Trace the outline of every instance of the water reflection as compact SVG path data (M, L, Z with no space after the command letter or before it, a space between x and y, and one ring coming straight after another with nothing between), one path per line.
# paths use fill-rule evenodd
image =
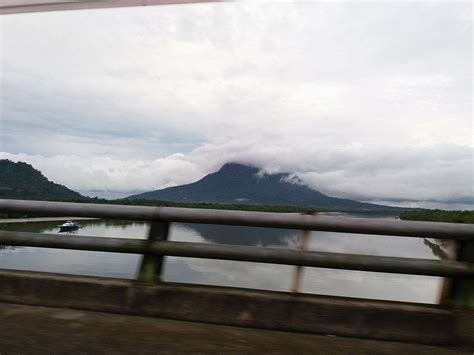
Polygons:
M302 292L321 294L432 303L436 302L441 279L430 277L325 269L321 268L304 268ZM295 271L294 266L202 259L166 257L163 275L164 281L194 283L288 291ZM0 247L0 268L43 271L125 278L135 278L141 256L125 254L32 248L4 248ZM426 258L430 259L443 257L420 238L406 238L322 232L311 232L307 249L330 252ZM238 226L225 226L190 224L172 224L170 240L228 244L295 248L301 235L299 231L265 228L254 228ZM81 221L82 228L69 237L73 238L77 235L142 239L146 237L149 229L148 224L140 222L91 220L93 221ZM57 222L29 223L13 225L1 225L2 229L18 230L30 232L57 233Z
M91 220L81 220L81 228L77 232L78 235L83 235L103 237L105 232L106 236L111 236L109 232L116 233L116 237L133 238L145 238L148 226L149 223L137 221L115 220L104 220L95 219ZM57 234L59 230L58 222L40 222L28 223L0 224L0 229L26 232L47 233ZM124 234L131 232L133 234Z
M78 230L70 230L64 231L60 230L56 232L59 233L63 235L79 235Z
M315 268L304 268L302 292L368 298L430 303L436 303L441 285L442 279L433 277ZM276 290L281 291L289 291L296 267L292 266L215 260L167 257L163 276L165 281L171 281ZM311 232L308 245L309 250L343 253L410 257L432 259L437 257L423 242L421 238L412 238L324 232ZM295 248L301 232L273 229L224 226L219 227L188 224L179 226L171 234L171 240L233 244L240 245L275 246ZM247 238L250 232L252 236Z
M184 224L186 228L192 229L195 233L200 235L206 241L211 243L222 244L242 245L249 246L283 246L288 247L297 245L299 231L271 228L253 228L241 226L210 225L202 224Z

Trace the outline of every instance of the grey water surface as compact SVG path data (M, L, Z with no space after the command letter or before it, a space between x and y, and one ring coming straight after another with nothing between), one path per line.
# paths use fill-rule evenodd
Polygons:
M432 277L314 268L304 268L301 292L320 294L428 303L437 303L442 278ZM0 246L0 268L7 269L42 271L71 274L102 276L130 279L135 278L142 257L138 255L24 247ZM290 291L296 267L283 265L173 257L166 257L162 279L167 281L219 285L283 291ZM423 239L324 232L311 232L308 246L309 250L330 252L440 259ZM300 231L252 227L187 224L172 224L169 240L180 241L293 248L297 248ZM67 234L71 239L81 235L100 237L112 237L146 239L149 227L148 223L124 221L93 220L80 222L82 228L75 233ZM58 222L0 225L0 229L48 233L59 233ZM372 216L372 218L395 218L388 216Z

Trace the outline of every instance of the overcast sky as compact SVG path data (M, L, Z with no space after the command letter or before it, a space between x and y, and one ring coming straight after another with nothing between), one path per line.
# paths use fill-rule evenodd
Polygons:
M306 2L259 2L202 4L10 15L1 17L1 92L0 157L29 162L51 179L86 194L104 196L126 195L195 181L229 161L251 164L272 172L294 172L309 186L331 195L366 200L390 201L409 200L473 200L473 162L472 75L473 15L471 2Z

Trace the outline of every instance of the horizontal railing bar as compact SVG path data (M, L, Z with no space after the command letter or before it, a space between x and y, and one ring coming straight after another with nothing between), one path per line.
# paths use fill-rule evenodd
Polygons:
M0 231L0 244L19 246L40 247L81 250L141 254L146 253L156 255L242 261L339 269L407 274L464 278L474 278L474 263L408 258L376 256L292 250L288 249L259 247L183 242L161 241L150 242L146 240L76 236L60 236L53 234L43 234L23 232Z
M5 4L0 3L0 15L37 12L54 11L79 10L88 9L95 9L121 7L144 6L163 5L199 3L206 2L219 2L225 0L60 0L56 1L46 0L25 1L11 0L8 1L2 0Z
M168 256L177 256L199 258L256 262L337 269L421 275L470 278L474 278L474 264L448 261L441 261L426 259L364 255L310 251L304 251L276 248L226 245L183 242L158 242L161 244L151 245L151 250L158 253L163 252Z
M82 236L59 235L53 234L25 232L11 231L0 231L0 245L13 246L46 248L65 249L88 251L111 252L119 253L142 254L147 252L148 240L139 239L117 238Z
M136 206L55 202L15 200L0 200L0 212L16 212L20 213L47 216L58 216L71 215L79 217L89 217L109 219L116 219L194 223L233 225L276 228L325 231L379 235L386 235L406 237L424 237L461 240L474 240L474 224L467 224L390 220L381 220L366 218L354 218L330 216L319 214L276 213L185 208Z

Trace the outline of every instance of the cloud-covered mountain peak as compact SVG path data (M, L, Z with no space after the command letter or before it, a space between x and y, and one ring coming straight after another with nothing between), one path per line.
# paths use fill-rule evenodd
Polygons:
M138 195L130 196L129 199L151 199L180 202L198 202L234 204L238 203L251 204L283 205L304 206L347 209L348 208L360 208L364 209L379 208L378 206L346 199L333 198L302 184L298 177L290 173L264 174L261 169L257 167L235 163L226 163L217 171L207 175L194 183L143 193Z

